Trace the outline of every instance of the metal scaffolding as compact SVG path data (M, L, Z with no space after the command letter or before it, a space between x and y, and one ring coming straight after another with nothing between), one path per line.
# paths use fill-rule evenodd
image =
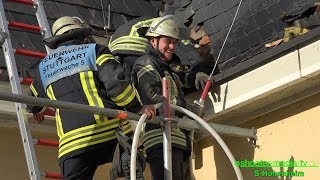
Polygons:
M91 114L106 115L110 117L118 117L118 116L122 117L125 115L130 120L135 121L139 120L140 116L131 112L116 110L112 109L95 107L86 105L67 102L59 101L55 101L43 98L34 97L25 95L13 94L0 92L0 100L3 100L12 102L16 102L35 105L63 109ZM256 128L249 129L211 123L207 123L220 134L246 138L249 138L255 140L257 139L256 132ZM182 118L175 118L177 121L177 127L190 130L201 131L205 130L200 124L193 120L187 117ZM152 120L148 120L147 123L158 124L162 121L160 117L156 117Z

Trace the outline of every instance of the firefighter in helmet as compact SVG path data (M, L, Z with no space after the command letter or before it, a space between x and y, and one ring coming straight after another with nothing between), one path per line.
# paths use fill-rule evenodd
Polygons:
M182 89L182 84L178 76L174 73L170 67L170 62L175 58L174 53L179 37L179 29L173 15L167 15L153 20L146 34L150 43L146 50L145 54L136 60L131 75L132 76L134 85L139 95L141 102L146 105L163 102L162 89L162 78L165 77L169 80L170 103L184 107L190 110L194 110L195 107L185 101ZM163 142L162 131L159 125L147 124L143 136L143 144L147 154L147 161L149 162L153 179L158 180L164 180L163 153ZM177 180L181 180L185 179L184 174L185 163L190 155L190 144L186 130L176 128L172 128L172 162L173 178Z
M45 98L105 108L120 109L138 113L146 113L150 119L156 114L153 106L141 106L129 80L125 77L122 65L112 56L108 48L94 43L86 43L91 32L91 28L85 25L81 19L75 17L65 16L56 20L52 27L53 37L46 39L45 42L49 47L54 49L52 53L48 54L33 70L32 74L34 81L31 86L31 90L35 96ZM56 109L56 119L57 133L59 137L59 164L64 179L92 179L98 166L112 161L115 150L119 146L117 138L117 134L126 135L130 135L132 132L131 126L127 120L123 120L116 117L109 117L105 115L91 114L70 111L61 109ZM42 112L46 107L33 106L29 106L36 119L40 122L44 121ZM128 162L121 158L127 158L128 154L121 154L125 151L120 149L120 153L119 159L120 169L128 169ZM137 167L138 171L137 177L142 179L143 163L138 163ZM121 172L126 176L130 172Z

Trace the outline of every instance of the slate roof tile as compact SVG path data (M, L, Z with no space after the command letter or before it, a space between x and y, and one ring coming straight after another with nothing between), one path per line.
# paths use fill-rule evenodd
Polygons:
M264 41L262 37L260 35L260 28L257 29L249 33L248 35L250 42L250 47L254 47L258 45L259 44L260 44Z
M192 1L191 5L193 10L195 11L213 2L217 0L192 0Z
M210 4L205 6L201 8L196 11L195 12L195 14L193 18L193 23L198 24L204 22L204 21L216 16L217 15L222 12L220 9L218 2L219 1L215 1L211 3ZM196 9L192 9L194 10Z
M181 7L185 7L191 3L191 0L181 0L180 8Z
M130 16L134 16L135 14L129 10L125 4L124 4L123 0L110 0L111 6L112 9L121 14L126 14Z
M162 1L156 0L150 0L151 5L153 6L156 11L159 11L162 7Z
M50 1L59 2L64 4L68 4L80 6L86 7L88 8L101 9L100 1L96 0L48 0ZM102 0L104 1L104 3L109 1L107 0Z
M100 0L95 0L91 1L85 0L44 0L44 6L48 20L49 26L51 27L54 21L58 18L66 15L77 16L83 19L93 27L97 27L99 34L103 33L104 23L101 10L102 9ZM41 42L43 37L40 34L28 31L20 30L14 28L10 28L10 35L12 42L13 48L22 48L35 51L45 52L45 48ZM4 1L4 8L5 6L7 20L11 20L35 25L39 24L35 16L35 9L32 7ZM111 31L128 21L127 18L133 18L130 16L136 16L126 8L123 0L113 0L111 6ZM142 0L135 0L136 7L139 8L139 15L148 15L157 16L157 9L152 5L150 1ZM17 64L20 68L23 64L32 65L36 63L39 59L15 55ZM107 0L101 0L106 11L110 2ZM0 65L1 67L5 66L4 58L1 58ZM0 53L0 57L4 57L2 51ZM131 1L125 1L132 6ZM95 37L99 39L101 37Z
M280 5L279 3L275 3L273 4L268 7L267 8L268 16L271 17L269 18L274 20L277 19L281 19L279 18L283 17L284 12L281 10Z
M287 13L300 13L311 7L315 0L245 0L241 6L236 21L230 34L229 38L233 38L234 43L228 42L225 47L230 51L222 53L219 64L228 61L228 66L223 67L229 67L229 65L244 62L251 57L266 51L264 45L271 40L277 40L274 38L281 38L283 35L284 28L288 25L280 20ZM219 0L213 1L207 5L200 7L201 2L194 2L195 0L192 1L193 5L197 4L199 8L196 12L193 19L193 23L199 23L203 22L204 29L206 34L210 35L211 41L211 46L213 50L214 57L217 57L218 53L225 38L225 32L229 27L232 19L233 19L237 6L231 6L237 4L237 1L231 0L225 0L222 2ZM320 24L318 20L319 16L311 23L312 17L308 21L302 20L303 24L309 24L305 22L312 24ZM214 8L219 8L213 12L208 11ZM231 61L234 61L238 63L231 63ZM238 56L237 53L241 53ZM227 60L231 58L232 60Z
M77 9L76 9L74 5L62 3L60 2L56 2L57 5L64 16L76 16L82 18L83 18L79 13Z
M254 60L254 56L259 56L268 50L264 45L273 40L283 37L283 29L287 24L279 20L286 14L302 12L313 5L318 0L244 0L240 8L238 16L221 55L218 65L227 77L242 70L260 63L255 61L263 61L258 59ZM186 21L190 19L192 26L201 28L203 26L206 33L210 36L214 59L216 58L219 52L235 13L239 0L176 0L171 8L175 12ZM44 2L47 13L48 20L51 27L54 20L64 15L79 16L102 33L104 25L101 9L101 0L96 0L91 1L85 0L48 0ZM103 5L106 11L110 2L111 5L111 32L116 28L131 19L140 16L157 16L160 9L163 8L163 1L159 0L102 0ZM44 51L44 47L40 45L41 35L34 33L20 31L15 29L11 29L11 33L13 44L15 48L24 47L28 49ZM14 20L27 23L38 24L32 7L19 6L13 3L8 3L4 1L8 20ZM307 19L302 19L303 26L318 26L320 23L320 15L314 15ZM19 66L23 66L22 64L24 57L16 56ZM34 58L28 58L25 64L34 63ZM0 60L0 65L4 63Z
M44 5L44 10L45 8L46 15L49 19L49 17L52 19L57 19L63 15L56 3L52 1L43 1Z
M158 9L156 8L148 1L142 0L144 1L139 0L135 0L138 5L142 11L140 12L144 12L140 15L143 16L157 17L158 15L158 11L154 9Z
M273 19L269 19L271 18L269 17L266 9L262 9L264 10L261 10L255 13L254 17L255 17L256 26L259 27L260 27L266 24L272 20Z

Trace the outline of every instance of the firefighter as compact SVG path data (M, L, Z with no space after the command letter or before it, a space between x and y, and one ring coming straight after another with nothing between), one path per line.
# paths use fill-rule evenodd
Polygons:
M185 102L182 90L182 84L177 75L175 75L169 65L172 60L174 51L179 37L179 30L173 15L169 15L157 18L153 20L145 36L149 37L150 46L147 46L146 53L135 61L132 72L132 77L134 85L139 95L141 102L146 105L163 102L161 78L166 77L169 79L170 103L174 104L194 110L197 107ZM147 154L147 161L149 162L152 174L154 180L164 180L163 153L163 142L162 131L159 125L147 124L143 136L143 144ZM185 179L184 174L185 163L190 155L190 143L185 130L177 128L172 128L172 169L173 178L177 180L181 180Z
M120 62L122 63L125 69L125 73L127 77L131 76L132 67L136 59L137 59L145 53L146 48L148 44L148 39L144 36L151 23L153 20L153 18L147 17L140 17L132 20L126 23L121 26L115 31L110 39L108 46L110 50L114 56L119 57Z
M131 73L132 67L136 59L137 59L144 54L149 43L147 37L145 37L146 32L150 26L154 19L150 17L140 17L132 20L122 25L115 31L110 39L108 46L111 52L123 65L125 69L125 73L127 77L131 78ZM176 73L183 84L183 90L188 93L193 92L197 90L203 89L208 76L206 72L202 72L201 69L195 69L190 72L190 69L186 69L187 65L183 64L178 55L175 52L173 55L174 57L170 64L171 69ZM182 50L191 50L190 47L186 48L186 44L178 41L177 48L180 48L180 55ZM193 49L190 51L195 51L192 53L198 53L192 45ZM194 59L198 62L201 57L199 54L199 59Z
M153 106L141 106L138 100L129 80L125 78L122 65L112 56L107 48L93 43L86 43L87 39L91 32L91 28L84 25L83 21L77 17L64 16L55 21L52 27L53 37L46 39L46 43L52 48L56 48L53 52L46 56L37 66L34 70L33 75L34 81L31 86L31 90L35 96L57 100L106 108L119 109L126 110L137 113L146 113L149 118L153 118L155 114L155 110ZM98 166L112 161L115 150L119 146L116 134L125 135L133 134L129 121L97 114L92 115L60 109L56 109L56 123L57 133L59 137L59 164L64 179L92 179ZM130 164L127 160L129 154L123 154L125 150L121 150L119 156L118 163L127 179L129 174ZM43 115L44 107L34 106L29 106L36 119L41 123L43 120ZM137 174L138 179L143 179L143 159L137 166L138 171Z

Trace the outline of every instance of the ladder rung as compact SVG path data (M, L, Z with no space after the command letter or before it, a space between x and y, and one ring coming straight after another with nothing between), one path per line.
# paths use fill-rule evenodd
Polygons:
M41 172L41 176L46 177L44 178L57 179L62 179L62 175L58 173L46 172L42 173Z
M12 27L19 28L27 30L35 31L36 32L40 32L41 30L40 26L39 26L28 24L23 23L14 21L9 21L9 22L8 26Z
M34 139L34 144L36 145L40 145L53 147L57 147L59 146L59 142L57 141L50 140L40 139Z
M33 81L33 79L31 78L23 78L21 82L22 84L31 85Z
M16 48L15 53L20 55L34 57L39 58L43 58L47 56L47 54L39 52L33 51L22 49L17 49Z
M34 4L32 0L6 0L8 1L22 4L33 6Z
M44 115L51 116L55 116L55 109L50 108L46 108L45 112L44 110Z

